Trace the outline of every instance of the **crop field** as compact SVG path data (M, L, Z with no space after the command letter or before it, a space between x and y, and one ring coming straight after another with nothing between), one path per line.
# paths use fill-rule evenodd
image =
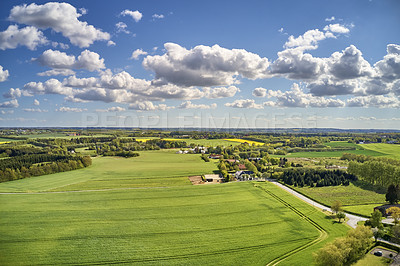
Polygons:
M112 264L116 263L141 264L193 264L197 265L216 264L264 265L272 261L282 261L282 265L309 265L312 261L311 253L335 237L345 234L347 227L333 222L322 213L272 184L261 182L238 182L216 185L192 186L186 176L203 173L212 173L216 168L216 162L204 162L199 155L175 154L173 150L139 152L141 156L133 158L99 157L93 159L93 166L84 169L8 182L0 183L0 265L63 264Z
M265 143L261 142L248 140L242 139L224 139L225 141L234 142L243 143L247 143L251 145L253 145L253 144L257 146L265 145Z
M382 153L377 151L365 149L366 150L353 150L337 151L333 151L313 152L302 152L290 153L286 155L280 155L277 157L298 158L311 158L332 157L340 157L345 153L360 154L368 156L381 156L386 155Z
M295 255L286 258L282 263L289 265L300 262L304 265L312 263L311 252L333 237L344 234L346 229L345 225L332 223L325 215L272 184L260 183L261 189L248 182L218 185L103 191L1 195L0 258L1 265L53 264L103 264L120 263L143 264L189 264L262 265L296 251ZM321 225L326 232L322 233L308 221L307 216ZM283 204L282 200L291 206L290 208ZM276 196L282 199L277 201Z
M383 153L383 156L392 158L396 159L400 159L400 145L393 144L379 143L373 143L371 144L366 144L360 145L364 148L371 151Z
M356 213L367 216L370 216L373 211L374 207L381 205L385 203L385 191L377 191L372 186L364 185L361 181L357 181L347 186L336 186L316 187L312 188L308 187L302 187L304 188L296 187L295 189L300 192L307 196L320 202L325 205L330 206L335 200L339 200L343 205L344 210L350 211Z
M324 143L324 145L332 147L332 148L343 147L351 148L362 149L358 144L353 143L349 143L346 141L330 141L332 142Z
M9 143L15 141L19 141L17 140L6 138L4 138L0 137L0 143L5 144L5 143Z
M109 157L97 157L93 158L93 165L87 168L45 176L41 176L2 183L0 183L0 192L34 192L51 190L56 191L91 189L133 188L140 187L154 187L191 185L187 176L211 173L217 169L216 164L213 160L207 163L202 160L198 154L175 154L175 150L160 150L158 151L147 151L139 152L141 156L131 158Z

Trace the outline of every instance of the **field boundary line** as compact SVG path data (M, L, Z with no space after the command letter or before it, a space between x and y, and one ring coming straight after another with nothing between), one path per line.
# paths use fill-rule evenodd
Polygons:
M282 199L278 196L272 192L260 186L256 185L254 185L254 187L259 188L277 200L296 214L309 223L319 231L319 236L315 239L306 244L295 249L287 253L276 258L267 264L267 266L274 266L278 264L289 257L309 247L319 243L326 239L328 237L328 233L326 232L324 228L289 203Z
M145 258L129 259L118 261L103 261L93 262L71 263L63 263L66 265L105 265L110 264L108 265L119 264L127 264L147 262L155 262L171 260L178 259L184 259L197 256L210 256L217 255L226 254L234 252L243 252L251 250L259 250L259 249L279 244L300 242L301 241L311 239L309 238L299 238L301 239L296 239L278 242L256 245L239 248L241 249L233 248L220 250L216 251L204 252L197 252L178 255L165 256L161 257L149 257Z
M126 190L139 189L161 189L172 188L174 187L165 186L163 187L144 187L124 188L111 188L107 189L87 190L81 190L61 191L52 191L32 192L0 192L0 195L22 195L37 194L41 194L70 193L76 193L93 192L112 191Z

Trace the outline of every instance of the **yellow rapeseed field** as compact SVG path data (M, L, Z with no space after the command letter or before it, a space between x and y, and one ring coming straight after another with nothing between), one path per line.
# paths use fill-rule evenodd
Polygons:
M250 145L254 145L252 144L259 146L266 144L264 143L255 141L240 139L223 139L227 141L237 142L244 143L248 143Z

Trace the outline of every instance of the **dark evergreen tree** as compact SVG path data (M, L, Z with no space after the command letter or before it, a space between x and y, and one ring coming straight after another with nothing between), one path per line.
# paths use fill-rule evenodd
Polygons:
M390 184L387 190L386 197L386 202L387 200L390 204L394 204L398 202L400 198L400 190L399 185Z

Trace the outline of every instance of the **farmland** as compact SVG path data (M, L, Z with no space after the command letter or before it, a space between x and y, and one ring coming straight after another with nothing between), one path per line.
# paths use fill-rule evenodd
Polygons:
M305 195L320 202L326 206L330 206L336 199L342 202L344 210L353 212L358 213L365 216L370 216L373 211L373 208L377 206L385 203L385 190L380 191L373 187L374 186L364 184L360 181L356 181L348 186L339 186L319 187L309 188L311 187L295 188L295 189Z
M186 176L200 174L211 173L218 168L213 162L205 163L201 160L199 155L187 154L175 154L175 150L163 150L159 151L148 151L140 152L140 156L135 158L105 157L94 158L92 167L69 172L58 173L48 176L43 176L27 179L23 179L10 182L0 183L0 192L19 192L30 191L34 192L50 190L73 190L92 189L129 188L155 186L172 186L191 185Z
M383 156L396 159L400 159L400 145L391 144L381 143L372 143L370 144L366 144L360 145L364 148L371 151L378 152L383 154Z
M384 191L354 178L348 186L343 186L344 176L324 167L334 165L347 166L350 162L339 158L344 152L376 156L393 156L398 151L388 149L396 146L377 145L370 148L341 138L305 137L272 135L267 137L235 134L192 132L188 135L177 132L124 131L86 132L85 138L66 136L67 131L46 130L44 134L37 134L32 130L30 136L40 137L36 139L23 139L16 143L2 145L1 175L11 177L0 184L0 265L29 264L33 261L38 264L169 264L224 264L263 265L278 262L282 265L309 265L313 263L312 253L337 237L345 234L349 227L334 221L328 216L269 182L232 182L215 185L192 185L187 176L221 173L225 180L236 181L235 172L241 167L254 172L251 177L275 177L288 182L287 173L293 173L295 189L329 206L334 200L341 200L345 210L369 216L374 207L385 202ZM78 169L69 161L85 157L92 163ZM68 160L68 167L51 161L53 157ZM222 160L210 159L209 155L224 155ZM256 140L261 139L268 143L246 141L246 137ZM313 177L318 187L308 187ZM54 166L54 175L46 171ZM302 174L309 170L308 180ZM188 150L187 154L177 151ZM245 142L251 145L239 145Z
M173 150L139 152L141 156L133 158L101 157L93 159L93 165L85 169L24 179L0 184L0 192L34 192L25 194L0 194L0 214L2 218L0 230L1 265L29 264L33 261L38 264L100 264L114 263L187 264L262 264L295 252L296 256L290 256L281 263L289 265L300 262L309 265L312 261L311 253L336 236L343 235L347 228L341 224L332 224L323 214L272 184L243 182L209 186L191 186L187 179L188 175L211 172L217 168L214 162L204 163L199 155L175 154ZM324 228L322 233L303 217L307 217Z
M248 143L250 145L254 145L258 146L263 145L266 143L255 141L243 139L225 139L223 140L231 142L244 143Z
M262 190L254 187L253 183L234 183L216 186L191 186L129 190L12 195L0 195L2 206L0 211L2 217L0 235L2 265L28 264L34 261L39 264L61 264L115 263L200 264L265 264L272 260L319 238L320 234L312 225ZM329 239L344 233L345 227L340 224L333 224L324 218L323 214L271 184L263 184L264 189L271 191L314 220L321 222L329 234ZM323 243L313 245L296 255L285 260L290 265L292 260L300 260L306 264L311 263L311 252Z
M280 155L279 157L296 158L313 158L332 157L340 157L345 153L350 153L359 155L374 156L383 156L384 154L380 152L372 150L347 150L343 151L332 151L312 152L300 152L290 153L284 156Z

